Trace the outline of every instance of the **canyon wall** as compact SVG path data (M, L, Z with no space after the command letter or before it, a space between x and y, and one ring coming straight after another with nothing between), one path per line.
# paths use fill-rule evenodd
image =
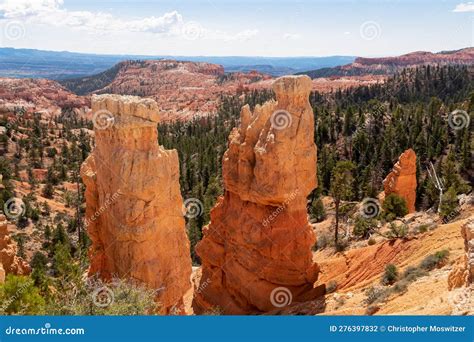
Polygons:
M215 310L227 314L243 314L267 312L296 302L309 300L324 295L325 286L313 287L318 276L319 268L312 260L311 248L316 242L315 235L309 223L306 208L306 197L317 186L316 171L316 148L313 137L314 125L313 111L308 100L312 81L306 76L280 77L272 86L277 99L258 106L252 112L248 105L242 108L240 127L233 130L229 137L229 147L223 158L223 176L225 192L211 212L211 223L203 229L203 240L197 245L196 250L202 261L202 271L200 283L195 290L193 305L195 313L200 314Z
M393 193L405 199L409 213L415 212L416 190L417 185L416 172L416 154L412 149L408 149L401 154L397 162L394 166L392 170L387 176L383 182L385 197Z
M0 283L4 283L6 274L25 275L30 273L31 269L27 262L21 258L17 256L17 245L15 241L11 237L8 233L8 224L4 215L0 215Z
M89 274L97 275L107 280L117 277L139 281L156 290L157 300L161 306L161 313L182 312L183 308L182 296L190 287L191 262L184 218L182 213L183 201L180 193L178 156L176 150L166 150L158 144L157 124L158 120L158 109L155 101L131 96L102 95L92 97L92 110L94 114L95 149L82 165L81 175L86 187L86 214L87 230L92 242L90 253L91 264Z

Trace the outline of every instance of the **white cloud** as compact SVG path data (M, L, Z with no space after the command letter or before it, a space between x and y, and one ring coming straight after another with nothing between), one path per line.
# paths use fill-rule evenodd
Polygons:
M283 39L288 40L297 40L301 39L301 35L297 34L286 33L283 35Z
M0 17L11 19L19 19L55 11L59 10L60 6L63 5L63 0L4 0L0 5Z
M79 11L70 11L63 7L65 1L61 0L4 0L0 5L0 19L8 19L21 21L32 24L39 24L57 27L68 27L76 29L85 30L97 34L111 32L135 32L150 33L174 36L182 36L185 38L191 34L193 40L201 38L229 41L247 41L258 35L258 30L253 30L249 29L233 34L216 30L208 30L199 25L199 34L195 35L196 32L188 32L190 27L195 30L194 26L195 22L185 22L181 14L176 11L169 12L157 17L153 16L126 20L116 17L110 14L101 12Z
M466 3L461 3L457 5L453 11L454 12L474 12L474 2L468 2Z
M247 41L253 38L258 34L258 30L254 29L252 30L248 29L243 31L242 31L232 36L230 36L226 39L228 40L243 41Z
M65 26L96 31L116 31L147 32L163 34L178 34L183 24L183 17L176 11L170 12L158 17L153 16L142 18L135 20L123 20L110 14L100 12L80 11L72 11L62 8L63 0L5 0L0 6L0 18L7 19L23 20L32 23L44 24L54 26Z

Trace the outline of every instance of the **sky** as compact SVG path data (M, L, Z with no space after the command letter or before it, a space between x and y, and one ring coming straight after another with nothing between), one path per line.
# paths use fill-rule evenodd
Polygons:
M442 51L474 46L474 2L452 0L331 0L175 0L171 1L155 0L0 0L0 47L7 47L108 54L205 56L266 56L270 57L351 55L356 56L391 56L416 51Z

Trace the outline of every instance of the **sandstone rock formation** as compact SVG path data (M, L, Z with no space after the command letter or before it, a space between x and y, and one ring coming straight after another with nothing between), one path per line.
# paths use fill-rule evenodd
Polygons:
M113 277L129 278L144 283L157 291L157 300L161 305L163 313L178 312L182 309L182 297L190 287L191 261L189 253L189 243L185 229L185 223L182 211L183 201L180 193L178 156L176 150L166 150L157 144L158 136L157 130L158 110L156 101L129 96L102 95L92 97L92 108L95 118L95 149L82 165L81 175L86 187L86 216L88 233L92 241L90 253L91 264L89 274L98 275L107 280Z
M252 113L248 105L242 108L240 127L233 130L229 137L229 147L223 158L223 175L225 192L211 212L211 223L203 229L204 237L196 249L202 261L201 285L196 289L193 305L195 313L199 314L216 308L226 314L241 314L267 312L291 303L312 299L324 294L324 286L312 288L318 276L319 268L312 260L311 248L317 240L308 221L306 209L306 196L317 186L316 171L316 148L313 138L314 123L313 114L308 98L311 88L311 80L306 76L293 77L283 77L275 81L273 88L277 99L256 107Z
M89 101L87 97L82 97L75 95L55 81L43 79L11 78L0 78L0 110L7 108L23 107L30 112L39 112L43 110L58 110L60 113L61 108L66 107L80 108L85 106L89 106Z
M468 286L474 283L474 220L470 220L461 227L461 234L464 240L465 250L465 254L454 267L450 274L448 278L448 286L450 290L460 287L464 286Z
M400 155L398 161L394 166L391 172L387 176L383 182L385 197L392 193L394 193L400 196L406 200L408 210L410 214L415 211L416 189L417 185L416 172L416 154L412 149L408 149Z
M8 225L6 219L4 215L0 215L0 284L4 281L6 274L24 275L29 274L31 270L27 262L21 258L17 256L17 245L15 241L11 239L10 235L8 233Z
M148 60L146 61L122 61L107 72L110 77L95 76L98 88L92 91L96 94L110 93L115 94L130 94L131 92L152 98L158 103L162 120L185 120L193 117L216 112L219 107L221 94L233 94L242 89L255 89L266 88L264 84L260 86L258 82L271 79L271 76L256 72L226 74L222 65L199 62L190 62L171 60ZM62 82L63 84L79 94L91 91L91 77Z

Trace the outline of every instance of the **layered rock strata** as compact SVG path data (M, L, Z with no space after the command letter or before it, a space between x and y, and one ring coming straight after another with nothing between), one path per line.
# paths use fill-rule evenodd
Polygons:
M316 148L313 137L314 125L313 113L308 99L311 88L311 80L306 76L293 77L283 77L275 81L273 88L277 98L251 110L248 105L242 108L240 127L233 130L229 137L229 147L223 158L223 175L225 192L211 212L211 223L203 229L204 236L196 250L202 261L202 273L200 284L195 291L193 307L196 314L217 310L225 314L243 314L267 312L297 302L313 299L324 294L324 286L312 287L318 276L319 268L312 260L311 249L317 239L308 221L306 209L306 197L317 186L316 169Z
M108 95L92 96L92 110L94 114L95 149L82 165L81 175L86 187L86 214L87 230L92 242L90 253L90 275L98 275L106 280L116 277L131 279L144 283L150 288L155 289L162 313L182 312L182 297L190 287L191 262L189 252L189 241L186 234L184 217L182 212L183 202L180 192L178 155L176 150L166 150L157 144L158 138L157 128L158 116L157 104L152 100L129 96Z

